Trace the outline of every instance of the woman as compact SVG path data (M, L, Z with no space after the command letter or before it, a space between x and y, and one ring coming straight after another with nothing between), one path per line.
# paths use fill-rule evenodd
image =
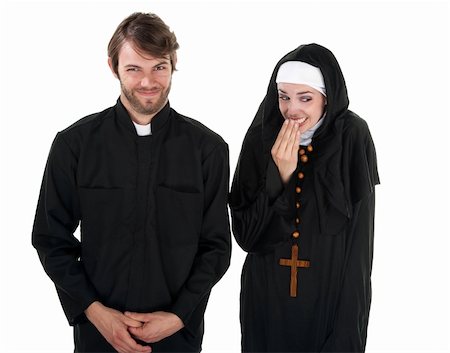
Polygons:
M371 293L370 282L373 248L375 185L379 183L375 150L366 122L349 110L347 92L343 76L335 57L328 49L316 44L301 45L283 57L277 64L273 72L266 95L245 137L232 185L230 203L234 234L239 245L248 253L242 272L241 311L242 351L247 352L363 352L365 348Z

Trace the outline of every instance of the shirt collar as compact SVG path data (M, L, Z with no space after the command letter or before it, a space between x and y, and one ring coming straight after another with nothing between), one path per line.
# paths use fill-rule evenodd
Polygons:
M301 135L300 141L300 145L305 146L310 144L312 140L312 138L315 132L322 124L324 120L325 114L324 115L313 127L312 127L306 131L302 134Z
M117 117L120 123L128 130L137 136L136 129L128 112L123 104L119 97L115 108ZM169 101L153 118L151 122L151 130L152 134L158 133L158 132L165 124L169 120L170 114L170 110L171 112Z

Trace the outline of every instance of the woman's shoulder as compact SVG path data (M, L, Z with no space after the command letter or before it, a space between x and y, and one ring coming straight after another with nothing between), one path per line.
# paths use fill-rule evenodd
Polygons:
M347 138L357 139L361 138L364 139L370 136L370 132L368 124L365 120L355 113L349 110L344 116L342 120L343 120L343 135L344 139Z

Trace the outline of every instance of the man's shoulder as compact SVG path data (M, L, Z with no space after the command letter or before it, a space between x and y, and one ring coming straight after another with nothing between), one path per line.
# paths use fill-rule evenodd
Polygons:
M94 126L102 123L106 119L112 116L114 107L109 107L102 111L90 114L76 121L72 124L66 128L59 132L60 135L70 136L72 134L76 134L85 131L90 130Z
M220 144L227 145L221 135L211 129L199 121L179 113L173 109L171 109L176 124L179 124L182 130L183 131L191 135L191 136L199 141L203 141L208 142L215 144Z

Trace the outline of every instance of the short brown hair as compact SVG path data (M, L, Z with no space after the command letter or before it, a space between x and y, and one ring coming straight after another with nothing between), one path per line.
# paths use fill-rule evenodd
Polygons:
M129 41L139 50L143 52L159 58L169 55L172 66L172 71L176 69L176 51L179 47L175 34L170 29L156 14L136 12L130 15L119 24L108 45L108 55L111 59L114 72L118 75L118 60L120 49L125 41Z

